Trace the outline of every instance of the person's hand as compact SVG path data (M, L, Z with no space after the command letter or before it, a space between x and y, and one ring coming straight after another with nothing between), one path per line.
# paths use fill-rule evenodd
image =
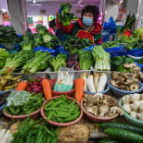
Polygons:
M62 14L62 8L60 6L59 11L59 13Z

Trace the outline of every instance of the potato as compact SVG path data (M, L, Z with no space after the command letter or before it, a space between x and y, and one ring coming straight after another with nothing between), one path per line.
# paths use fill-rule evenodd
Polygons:
M62 128L60 131L61 131L60 135L59 135L57 143L86 143L88 141L90 133L89 129L84 125L82 124L76 124L74 125Z

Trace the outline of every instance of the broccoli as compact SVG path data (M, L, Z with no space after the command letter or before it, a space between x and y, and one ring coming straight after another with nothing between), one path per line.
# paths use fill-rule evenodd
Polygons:
M37 24L36 27L37 32L41 35L43 35L47 33L48 31L48 29L44 26L40 24Z

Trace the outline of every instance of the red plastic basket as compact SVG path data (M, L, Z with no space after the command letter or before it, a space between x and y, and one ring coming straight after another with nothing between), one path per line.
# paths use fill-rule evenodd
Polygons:
M53 91L53 89L57 79L53 79L51 80L50 80L52 91L52 96L59 96L64 95L69 96L73 96L75 92L75 88L72 89L72 90L65 92L59 92Z

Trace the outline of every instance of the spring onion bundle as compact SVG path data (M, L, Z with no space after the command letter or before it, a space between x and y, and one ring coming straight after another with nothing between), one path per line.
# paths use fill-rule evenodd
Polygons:
M95 46L93 50L92 49L92 54L94 58L95 62L95 64L94 69L97 70L102 70L105 71L103 70L109 71L111 69L110 64L110 54L104 51L105 50L101 47L103 46Z

